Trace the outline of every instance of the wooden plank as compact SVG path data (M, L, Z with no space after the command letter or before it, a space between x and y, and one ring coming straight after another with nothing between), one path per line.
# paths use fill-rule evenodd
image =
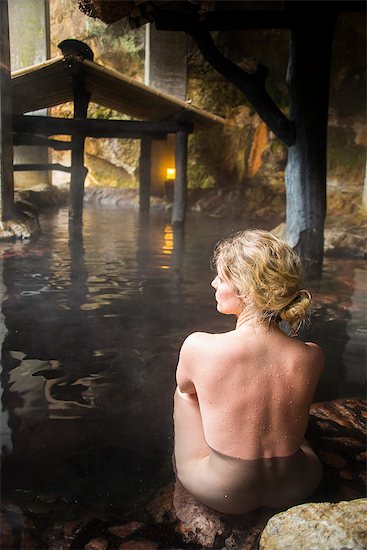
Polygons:
M13 166L14 171L50 171L54 170L66 172L71 172L71 167L65 166L58 163L38 164L27 164L17 164Z
M10 63L9 27L8 14L8 4L6 0L0 1L0 216L3 221L10 218L13 212L14 198L13 159L12 126L12 121L11 114L12 110L11 95Z
M53 139L49 139L45 137L36 135L28 134L19 134L15 133L13 136L13 144L16 146L21 146L23 145L41 147L46 147L51 148L55 150L71 150L71 142Z
M84 153L85 135L79 132L72 133L71 147L71 175L70 188L69 219L76 225L81 225L82 221L84 190L85 177L88 171L84 164ZM84 67L79 63L73 63L71 60L68 67L72 74L74 107L74 120L81 121L87 117L90 94L85 86L85 82Z
M192 132L192 124L188 123L183 124L173 121L154 122L98 119L72 119L34 116L14 115L13 118L14 131L28 133L36 133L47 136L56 135L70 135L76 132L87 137L103 138L108 137L114 137L140 139L144 136L153 136L171 133L175 133L183 129L188 132Z
M140 155L139 170L139 208L141 213L145 213L149 212L150 204L151 173L151 138L145 136L141 141Z
M176 171L176 176L174 184L174 192L172 214L172 224L175 225L183 224L185 220L186 212L187 179L187 164L188 142L188 133L184 131L180 131L176 135L175 155Z

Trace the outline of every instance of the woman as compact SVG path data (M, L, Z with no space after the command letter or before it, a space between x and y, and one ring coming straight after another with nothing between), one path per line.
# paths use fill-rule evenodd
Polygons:
M290 247L268 232L259 230L247 230L227 239L217 245L215 252L217 275L212 283L219 313L237 316L236 329L222 334L193 333L185 341L181 349L177 372L177 387L174 399L175 447L174 457L177 476L182 485L201 502L222 513L242 514L260 507L285 508L300 502L313 492L321 480L322 470L320 462L304 438L307 426L310 406L324 363L323 353L316 344L302 342L286 335L278 326L281 320L288 321L294 335L307 314L311 297L308 291L300 290L301 274L300 260Z

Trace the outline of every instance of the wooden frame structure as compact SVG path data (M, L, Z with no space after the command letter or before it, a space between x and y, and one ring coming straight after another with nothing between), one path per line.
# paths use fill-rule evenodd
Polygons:
M165 139L168 133L176 133L176 174L172 215L172 224L181 224L185 221L187 178L187 148L188 136L196 128L204 129L225 122L222 118L197 108L178 99L153 89L110 69L93 62L93 53L87 45L76 40L65 40L59 46L64 56L50 60L42 64L14 72L11 81L14 145L34 145L50 147L60 150L71 150L71 168L56 164L15 166L14 170L27 170L38 169L71 171L69 218L78 225L82 221L84 182L87 172L84 162L84 143L86 137L101 138L126 138L139 139L141 143L140 164L140 182L139 195L141 212L149 211L150 195L151 143L153 139ZM87 118L88 105L91 101L144 120L108 120ZM74 119L33 116L27 116L23 113L61 104L72 100L74 104ZM50 139L50 135L71 135L71 142Z

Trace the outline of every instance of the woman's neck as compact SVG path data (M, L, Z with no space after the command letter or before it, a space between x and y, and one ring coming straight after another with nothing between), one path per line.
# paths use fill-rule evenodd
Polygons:
M264 326L264 322L260 316L260 315L248 310L248 308L244 308L241 312L237 317L236 330L242 327L246 326L249 328L253 328L261 326Z

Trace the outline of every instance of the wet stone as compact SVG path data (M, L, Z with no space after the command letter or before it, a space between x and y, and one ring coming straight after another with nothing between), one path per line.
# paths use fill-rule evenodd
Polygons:
M365 526L365 522L367 511L367 499L357 499L348 502L330 503L312 503L296 506L271 518L262 534L260 542L260 550L277 550L303 548L323 550L344 550L348 549L361 550L367 548L367 532Z
M159 546L157 543L151 541L145 540L133 540L122 543L119 547L119 550L157 550Z
M200 503L177 481L175 486L174 499L174 506L177 517L180 520L176 528L186 544L191 544L198 545L205 548L224 548L240 550L251 550L256 547L262 531L267 521L272 514L271 512L263 510L255 511L251 513L240 516L231 516L220 514Z
M43 540L47 543L49 550L68 550L77 536L82 523L79 519L74 521L66 521L62 523L57 523L48 528L43 534Z
M174 484L171 483L159 489L153 500L147 505L147 510L155 523L173 522L177 520L174 510L173 504Z
M121 538L126 538L137 531L137 530L141 529L144 525L143 523L136 521L132 521L125 524L113 526L108 528L108 531L113 534Z
M22 510L16 505L7 504L3 506L2 505L0 530L1 532L1 550L10 550L20 548L27 550L32 550L38 548L40 543L40 539L35 526L33 522L25 516Z
M1 513L0 518L1 533L0 534L0 547L4 550L11 550L14 546L14 538L12 526L6 517L5 514Z
M316 500L333 501L358 498L366 495L366 481L365 476L366 468L365 441L367 410L367 401L360 399L339 399L333 401L313 404L311 408L309 424L306 436L322 462L324 470L323 480L315 494Z
M105 539L101 537L96 537L98 538L94 538L88 542L85 546L85 550L107 550L108 546L108 541Z

